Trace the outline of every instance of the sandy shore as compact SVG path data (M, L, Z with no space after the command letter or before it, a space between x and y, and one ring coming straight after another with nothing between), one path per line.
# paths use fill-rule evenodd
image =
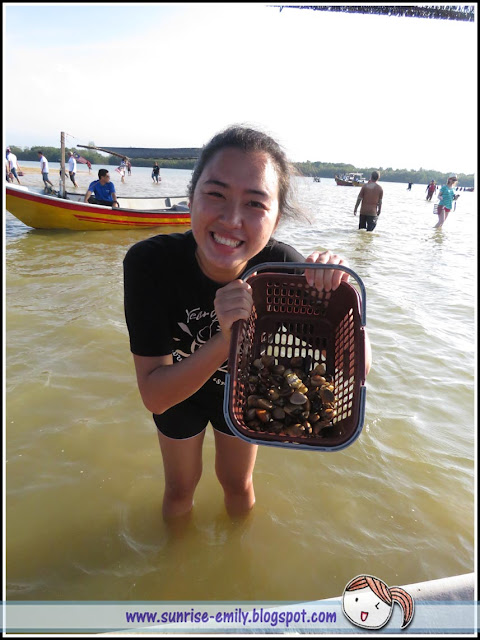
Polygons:
M40 168L32 167L23 167L20 162L18 165L18 170L24 173L24 175L31 174L36 174L41 175ZM88 169L85 165L85 168L81 167L81 169L77 163L77 169L76 174L83 173L88 174ZM54 169L53 172L58 172L58 169ZM52 170L49 172L52 173Z

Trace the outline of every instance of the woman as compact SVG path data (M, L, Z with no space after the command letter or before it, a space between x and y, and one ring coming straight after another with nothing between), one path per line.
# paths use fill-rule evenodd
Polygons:
M434 228L442 227L443 224L446 220L450 211L451 211L453 201L459 197L455 195L453 187L458 181L456 174L451 174L448 179L446 185L442 185L438 195L439 203L437 207L438 221Z
M122 159L120 166L115 170L118 171L121 177L121 182L124 183L126 183L125 182L126 163L124 159Z
M255 497L252 479L257 447L234 436L225 422L222 410L225 368L229 350L232 325L237 319L248 319L252 305L251 287L239 278L246 269L263 262L305 262L303 256L290 246L276 241L271 237L281 218L295 216L296 211L290 202L290 166L283 151L273 139L258 130L235 126L216 135L204 149L192 175L189 191L192 230L182 234L159 235L139 242L129 249L124 261L125 311L139 389L145 406L153 413L164 463L165 483L163 513L165 520L188 513L193 505L193 496L202 472L202 446L208 420L213 425L216 450L216 474L224 490L225 504L230 515L244 514L253 507ZM336 289L349 275L342 271L317 269L308 272L309 283L319 289ZM326 252L309 255L308 262L347 264L340 256Z

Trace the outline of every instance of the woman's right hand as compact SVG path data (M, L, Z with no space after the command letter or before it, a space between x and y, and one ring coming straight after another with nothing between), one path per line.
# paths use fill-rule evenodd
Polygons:
M239 279L231 282L217 291L214 303L215 309L221 332L226 339L230 341L232 325L236 321L240 319L248 320L253 304L252 289L250 285Z

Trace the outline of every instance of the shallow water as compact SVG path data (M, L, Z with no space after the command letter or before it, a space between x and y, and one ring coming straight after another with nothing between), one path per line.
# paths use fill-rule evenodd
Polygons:
M139 397L123 314L122 261L128 247L156 230L80 232L31 230L6 213L6 356L7 598L25 600L310 600L340 595L349 579L364 572L394 586L470 572L474 570L474 396L476 193L463 193L442 230L434 230L433 203L425 202L425 185L384 184L384 208L375 232L358 231L353 211L358 188L337 187L333 180L298 179L299 200L310 213L312 225L286 225L275 235L308 255L312 250L330 248L345 256L365 283L367 294L367 324L373 348L373 366L367 380L366 420L363 432L354 444L335 454L260 447L255 470L256 505L245 521L231 522L224 509L221 489L215 477L213 436L209 427L204 445L204 473L197 490L193 518L183 531L168 530L160 517L164 474L154 423ZM149 168L134 168L123 186L110 168L118 193L184 195L190 171L162 170L162 184L152 185ZM78 181L82 192L95 177L79 166ZM23 183L42 186L39 174L25 175Z

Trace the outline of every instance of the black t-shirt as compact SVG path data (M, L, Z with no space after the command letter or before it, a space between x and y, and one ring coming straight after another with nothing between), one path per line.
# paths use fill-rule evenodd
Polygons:
M174 361L179 361L190 355L220 330L214 306L216 290L226 285L214 282L202 273L195 256L196 244L192 231L181 234L158 235L138 242L129 249L124 260L124 293L125 313L132 353L141 356L155 357L172 354ZM264 262L305 262L304 257L291 246L277 241L272 238L263 250L249 261L246 269ZM195 395L200 398L207 394L223 395L226 367L226 361Z

